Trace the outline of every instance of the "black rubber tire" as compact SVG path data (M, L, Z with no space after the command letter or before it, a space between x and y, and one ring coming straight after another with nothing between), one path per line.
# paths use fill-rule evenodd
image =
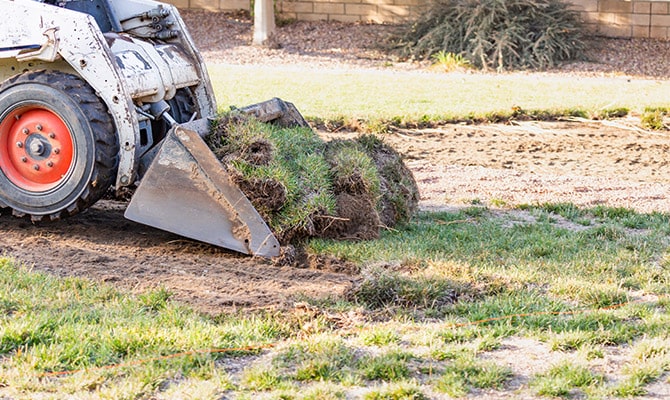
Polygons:
M34 222L46 219L54 220L77 214L98 201L114 181L118 167L119 146L113 122L106 105L96 94L93 88L80 78L73 75L55 71L31 71L13 77L0 84L0 127L8 115L26 107L46 110L58 116L65 123L72 139L73 153L69 171L55 187L42 191L32 191L16 186L0 168L0 204L12 208L14 215L21 217L29 214Z

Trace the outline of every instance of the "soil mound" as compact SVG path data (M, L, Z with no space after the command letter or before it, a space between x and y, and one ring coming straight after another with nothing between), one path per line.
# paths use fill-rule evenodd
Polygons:
M418 187L412 174L405 165L400 154L375 135L364 135L352 140L334 140L326 143L309 127L284 127L258 121L254 117L242 113L232 112L216 121L207 142L237 184L256 208L283 244L310 237L337 239L364 240L378 238L381 229L406 222L416 211L419 198Z

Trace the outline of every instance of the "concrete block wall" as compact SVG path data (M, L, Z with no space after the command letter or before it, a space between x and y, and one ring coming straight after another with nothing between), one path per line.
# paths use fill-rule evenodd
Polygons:
M605 36L627 38L633 37L642 38L670 39L670 0L645 1L629 0L567 0L574 4L574 8L581 12L582 18L592 32Z
M427 4L427 0L276 0L278 9L284 17L302 20L332 20L352 22L399 23L418 13L421 7Z
M227 11L250 10L250 0L159 0L176 6L181 9L196 9L212 11Z
M628 38L633 37L670 39L670 0L641 1L635 0L566 0L581 13L582 18L592 32L603 36ZM430 0L275 0L276 8L284 18L292 18L302 20L334 20L350 22L398 23L420 12L422 8L429 4ZM250 0L166 0L170 3L182 8L201 9L217 11L250 10Z
M427 4L429 0L275 0L276 9L282 17L303 20L334 20L346 22L356 22L397 23L401 22ZM180 8L187 9L200 9L216 11L250 10L250 0L163 0Z

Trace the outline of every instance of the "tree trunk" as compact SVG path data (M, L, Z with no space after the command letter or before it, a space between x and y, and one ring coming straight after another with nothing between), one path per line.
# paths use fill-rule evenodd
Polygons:
M255 0L254 5L254 24L253 45L266 45L275 29L275 22L273 0Z

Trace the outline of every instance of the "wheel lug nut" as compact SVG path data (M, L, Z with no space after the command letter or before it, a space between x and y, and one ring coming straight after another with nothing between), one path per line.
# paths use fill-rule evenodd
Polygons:
M30 133L29 129L25 128L21 131L25 134L26 134L26 135Z
M52 161L48 161L47 164L47 166L51 168L54 165Z
M36 128L38 131L42 131L43 128L42 125L38 124L36 127Z
M21 142L17 142L16 144L18 148L22 148L23 147L23 143Z
M39 165L35 164L33 167L34 170L38 171L40 169Z
M59 154L60 153L60 149L59 148L55 148L54 150L53 148L53 152L56 154Z
M26 157L22 157L21 160L21 161L25 163L26 161L27 163L27 158Z
M49 137L53 139L54 138L56 137L55 133L51 132L53 133L49 133Z

